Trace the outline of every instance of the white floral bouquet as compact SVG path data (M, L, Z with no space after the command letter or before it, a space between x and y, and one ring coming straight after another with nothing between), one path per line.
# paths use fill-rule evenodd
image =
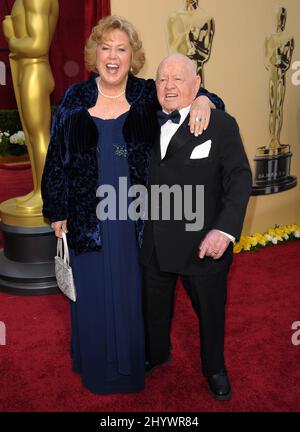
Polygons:
M26 146L24 132L20 131L12 134L8 131L2 132L0 129L0 156L16 156L23 155L27 153L27 148Z
M25 142L25 136L23 131L18 131L18 132L12 135L11 135L9 139L10 143L14 144L18 144L23 146L26 145Z

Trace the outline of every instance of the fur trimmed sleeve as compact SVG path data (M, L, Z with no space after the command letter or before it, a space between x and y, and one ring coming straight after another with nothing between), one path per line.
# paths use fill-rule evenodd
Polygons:
M50 143L49 143L42 179L41 188L43 203L43 215L52 222L68 219L68 201L67 197L68 191L66 174L62 156L62 146L64 145L63 120L68 110L69 100L70 88L65 94L60 104L57 108L54 114L51 129Z

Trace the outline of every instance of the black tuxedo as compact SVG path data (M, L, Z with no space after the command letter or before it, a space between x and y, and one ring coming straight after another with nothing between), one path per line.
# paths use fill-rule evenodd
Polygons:
M158 136L153 148L151 158L149 187L154 184L171 186L177 184L181 186L188 185L204 185L204 222L203 229L195 232L185 230L188 220L171 220L147 221L145 225L144 240L141 255L142 264L148 265L155 246L160 270L182 274L200 274L215 273L228 266L233 258L231 245L220 260L215 261L208 257L200 260L197 253L199 244L209 230L218 229L238 238L241 231L246 208L251 188L251 174L248 162L235 120L223 111L212 110L209 128L201 136L196 137L190 133L187 118L170 141L165 157L161 161L160 146L160 136ZM190 155L195 147L211 139L211 148L208 157L199 159L190 159ZM193 204L196 198L195 192L193 196Z
M171 220L148 220L145 225L143 246L141 252L141 261L144 267L144 300L147 354L152 364L164 361L168 355L170 347L169 337L173 306L173 299L177 276L181 276L183 283L189 294L200 321L200 328L202 335L202 360L205 371L211 373L222 368L223 359L224 307L226 296L226 277L232 258L232 242L219 261L206 256L202 261L198 256L198 247L201 241L210 230L217 229L239 238L252 184L251 173L236 121L227 113L217 110L212 110L209 127L197 138L190 133L188 124L189 116L179 128L169 143L165 157L161 160L159 135L153 147L150 167L149 192L152 185L184 186L190 184L194 187L192 198L194 209L196 201L195 185L204 185L204 216L202 229L195 231L186 231L186 224L192 222L184 219L176 221L171 207ZM211 140L209 156L197 159L190 158L195 147L202 144L207 146Z

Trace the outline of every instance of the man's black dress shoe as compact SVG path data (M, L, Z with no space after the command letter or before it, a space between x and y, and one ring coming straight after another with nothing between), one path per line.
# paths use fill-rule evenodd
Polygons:
M232 393L230 383L227 374L225 370L221 370L220 372L212 375L208 375L207 379L208 379L209 392L214 398L220 401L230 400Z
M172 356L170 354L169 356L165 361L155 364L150 363L152 362L146 361L145 362L145 374L147 375L153 371L155 369L164 365L168 363L172 360Z

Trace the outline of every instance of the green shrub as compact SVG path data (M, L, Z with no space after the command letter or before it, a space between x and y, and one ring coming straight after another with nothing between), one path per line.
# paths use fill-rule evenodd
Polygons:
M21 130L22 130L21 121L19 115L18 110L0 110L0 131L4 132L9 130L10 134L13 134Z

